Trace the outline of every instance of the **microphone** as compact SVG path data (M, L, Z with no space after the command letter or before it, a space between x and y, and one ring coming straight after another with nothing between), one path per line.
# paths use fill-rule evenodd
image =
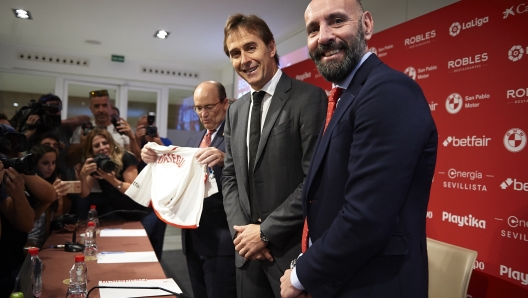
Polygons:
M87 293L87 294L86 298L89 298L90 293L95 289L102 289L106 288L111 289L142 289L161 290L167 292L179 298L189 298L189 296L183 293L176 293L167 289L159 287L137 287L129 286L131 287L123 286L93 286Z
M67 252L82 252L84 249L84 245L76 241L76 234L78 225L86 224L87 223L91 221L92 220L88 220L77 224L75 228L72 235L72 241L70 242L66 242L64 245L64 250ZM100 216L98 216L98 219L106 216L111 214L118 213L140 214L148 215L149 213L147 211L139 210L115 210L104 214Z

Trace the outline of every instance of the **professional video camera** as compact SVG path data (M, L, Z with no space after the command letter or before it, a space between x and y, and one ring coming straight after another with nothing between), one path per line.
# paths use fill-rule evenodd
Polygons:
M97 155L94 159L93 163L94 161L97 165L97 168L103 170L103 171L108 173L112 172L115 168L115 164L110 158L110 157L103 155Z
M146 135L150 136L151 137L156 137L158 132L156 126L152 126L155 122L155 112L149 111L147 117L147 121L148 125L146 129Z
M22 174L29 175L35 174L36 165L36 161L33 154L29 154L23 157L8 158L8 157L0 153L0 160L3 164L5 168L14 168L17 172Z
M52 129L61 126L61 116L56 114L62 110L62 104L61 99L57 96L50 93L39 98L38 101L32 99L27 107L23 107L12 119L13 125L16 130L20 132L24 132L28 130L37 129L41 130L46 129ZM36 124L28 125L26 123L30 115L39 115L39 120Z
M17 172L24 174L34 174L35 170L36 162L31 154L21 158L8 158L5 154L13 154L19 152L24 151L27 147L25 135L16 132L13 128L9 126L4 124L0 124L0 152L3 154L0 154L0 160L3 164L5 168L13 167Z

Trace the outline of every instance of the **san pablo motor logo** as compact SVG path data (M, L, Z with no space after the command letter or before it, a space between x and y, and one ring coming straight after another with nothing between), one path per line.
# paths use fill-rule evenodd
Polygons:
M459 112L462 108L463 104L463 99L461 95L457 93L453 93L448 96L448 97L445 104L447 112L451 114L455 114Z

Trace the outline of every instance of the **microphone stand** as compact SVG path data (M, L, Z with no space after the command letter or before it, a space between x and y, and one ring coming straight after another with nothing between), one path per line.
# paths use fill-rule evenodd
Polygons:
M86 224L87 223L92 220L88 220L77 224L75 228L72 235L72 241L70 242L66 242L64 248L65 251L70 252L82 252L84 249L84 245L76 241L76 234L78 225ZM110 212L109 212L100 216L98 216L98 219L114 213L141 213L146 215L150 214L146 211L140 210L115 210Z

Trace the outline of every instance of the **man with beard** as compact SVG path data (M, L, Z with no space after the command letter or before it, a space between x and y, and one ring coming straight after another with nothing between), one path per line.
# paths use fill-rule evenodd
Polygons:
M388 67L373 54L368 52L366 42L372 37L373 21L371 14L364 11L358 0L313 0L306 9L305 18L310 54L324 78L333 83L334 88L329 102L326 127L319 138L303 190L303 211L306 223L303 235L303 254L292 264L294 270L287 270L281 280L281 297L294 297L310 295L314 297L428 297L428 265L425 222L431 184L436 162L437 132L426 100L419 86L407 76Z
M224 51L231 61L234 69L251 87L251 91L244 95L229 107L225 123L224 137L226 150L222 180L222 188L227 219L236 252L236 277L238 298L280 297L280 278L292 259L300 253L300 244L303 221L300 196L317 136L323 124L326 104L326 95L322 89L291 78L279 69L279 60L273 35L264 21L255 15L236 14L229 17L224 30Z

